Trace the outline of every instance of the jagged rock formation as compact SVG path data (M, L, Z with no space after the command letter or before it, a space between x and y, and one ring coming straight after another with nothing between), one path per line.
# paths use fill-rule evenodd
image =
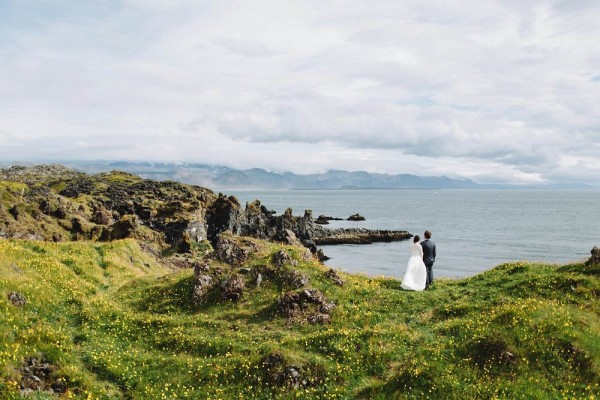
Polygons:
M0 170L0 189L2 193L0 207L0 236L41 240L111 240L133 237L162 248L170 247L179 251L188 251L192 243L206 239L205 218L206 205L211 203L216 196L208 189L172 182L160 182L142 179L134 175L116 171L89 176L60 166L15 167Z
M282 215L278 216L266 208L257 200L247 205L243 211L234 196L227 197L221 194L218 199L210 206L207 212L207 224L209 228L208 236L210 241L216 241L218 235L225 229L238 234L268 240L294 244L300 242L316 253L316 245L349 244L370 244L376 242L386 242L410 239L412 235L406 231L374 230L363 228L351 228L329 229L318 225L312 216L312 210L306 210L302 216L293 216L292 211L289 207Z
M235 266L239 266L248 260L249 256L254 253L257 249L254 243L248 240L244 241L240 240L236 240L230 232L231 231L225 231L217 237L214 254L215 258L228 264Z
M599 248L595 246L591 251L591 256L589 260L587 261L587 265L600 265L600 248Z

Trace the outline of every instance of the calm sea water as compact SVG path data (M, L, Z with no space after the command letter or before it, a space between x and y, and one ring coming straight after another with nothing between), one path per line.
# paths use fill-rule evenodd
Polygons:
M268 208L280 214L289 206L295 215L302 215L305 209L311 209L315 218L321 214L334 217L346 218L352 214L359 213L367 219L362 222L334 221L327 227L362 227L376 229L405 230L421 236L426 229L432 231L437 248L437 257L434 269L434 276L466 277L471 276L505 262L523 260L563 263L588 259L591 248L600 244L600 191L468 190L393 190L372 191L348 190L314 191L264 190L258 191L239 190L227 192L238 197L241 203L258 199ZM400 242L357 245L321 246L331 259L326 264L346 271L398 277L403 276L409 255L409 240Z

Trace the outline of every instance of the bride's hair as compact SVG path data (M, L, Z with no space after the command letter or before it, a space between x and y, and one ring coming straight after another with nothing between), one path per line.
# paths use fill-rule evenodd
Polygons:
M420 238L417 234L415 237L414 235L413 243L415 243L419 242Z

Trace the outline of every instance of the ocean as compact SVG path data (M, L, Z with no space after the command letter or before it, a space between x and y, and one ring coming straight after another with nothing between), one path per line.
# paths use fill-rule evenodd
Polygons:
M280 214L289 206L295 215L303 215L305 209L311 209L315 219L320 215L344 218L356 213L364 215L366 222L333 221L326 227L362 227L374 229L405 230L422 237L425 230L430 230L437 249L437 257L434 266L434 277L465 277L472 276L506 262L522 260L556 263L565 263L587 259L592 248L600 245L600 191L551 190L233 190L225 193L235 195L243 206L248 201L259 199L264 206ZM325 264L344 271L401 278L404 274L409 254L410 241L364 245L321 246L330 259Z

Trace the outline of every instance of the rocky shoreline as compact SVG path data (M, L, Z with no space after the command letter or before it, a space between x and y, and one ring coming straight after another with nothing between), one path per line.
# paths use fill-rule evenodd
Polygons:
M412 235L405 231L376 230L360 228L329 229L319 225L319 220L331 217L313 218L311 210L306 210L302 216L294 216L289 208L281 215L264 207L258 199L242 207L236 197L215 193L208 189L169 181L162 182L143 179L131 174L116 171L94 175L89 175L56 165L40 165L32 167L16 167L0 170L0 178L4 200L0 206L0 237L55 241L74 240L90 240L107 241L134 237L162 252L168 249L178 253L187 253L203 241L208 241L215 246L221 233L228 231L235 235L293 244L302 244L317 255L317 245L348 244L366 244L410 239ZM364 217L355 213L348 220L363 221Z

